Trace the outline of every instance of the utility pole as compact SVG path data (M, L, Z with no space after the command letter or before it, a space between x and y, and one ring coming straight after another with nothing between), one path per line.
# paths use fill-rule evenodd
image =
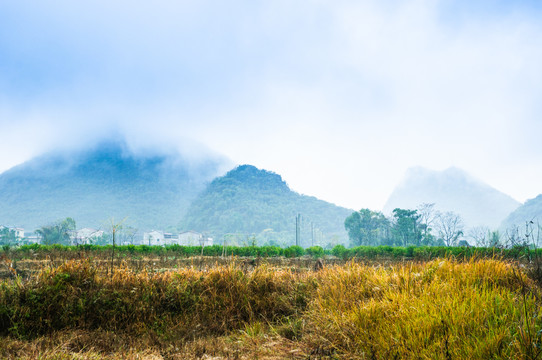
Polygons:
M295 244L297 247L298 243L298 220L299 214L297 214L295 219L296 219L295 236Z
M296 217L296 246L299 246L300 238L300 229L301 215L298 213Z
M312 221L311 224L311 246L314 246L314 229Z

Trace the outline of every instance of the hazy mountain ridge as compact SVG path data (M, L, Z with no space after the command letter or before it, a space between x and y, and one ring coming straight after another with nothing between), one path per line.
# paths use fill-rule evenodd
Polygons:
M291 190L282 179L280 175L248 165L242 165L231 171L224 176L213 180L206 189L192 204L180 226L184 230L190 229L204 232L220 240L228 233L258 234L267 232L271 232L284 241L290 241L289 246L295 239L295 217L299 212L305 220L305 227L302 237L302 245L308 246L310 235L307 222L312 222L315 228L325 234L326 242L335 234L341 241L346 241L347 236L344 226L344 220L353 211L312 197L299 194Z
M523 204L506 217L503 221L501 225L501 229L506 230L513 227L521 227L522 231L524 229L526 222L532 221L535 223L542 224L542 193L536 197L528 200Z
M467 226L485 225L497 229L502 220L518 207L520 203L509 196L474 178L464 171L454 167L441 171L435 171L419 167L408 169L402 182L395 188L384 207L384 213L389 214L395 207L414 209L422 203L436 203L435 207L442 211L453 211L461 215Z
M192 201L216 175L220 174L227 161L219 157L210 157L195 164L183 158L181 154L173 152L135 153L128 148L124 142L105 141L85 150L52 153L37 157L0 174L0 223L24 227L26 231L33 231L38 227L68 216L73 217L80 226L101 227L111 218L118 220L126 219L126 223L142 229L171 227L176 225Z

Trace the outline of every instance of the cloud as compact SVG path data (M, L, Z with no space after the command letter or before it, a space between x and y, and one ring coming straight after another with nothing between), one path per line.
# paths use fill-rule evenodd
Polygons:
M84 4L64 1L2 3L0 11L0 128L14 138L25 136L24 146L13 140L0 146L17 149L17 156L0 158L0 169L37 153L60 145L76 146L116 130L126 135L133 144L144 147L159 143L171 143L200 152L192 139L229 156L238 163L251 163L280 173L296 190L355 208L364 207L380 208L406 168L417 164L441 170L455 164L522 200L541 192L533 180L540 177L542 168L536 161L542 154L537 136L542 128L539 100L542 90L542 29L538 21L541 9L529 2L500 3L436 0L337 2L312 1L301 3L286 1L260 2L162 1L147 3L97 1ZM522 168L527 175L520 179L514 174Z

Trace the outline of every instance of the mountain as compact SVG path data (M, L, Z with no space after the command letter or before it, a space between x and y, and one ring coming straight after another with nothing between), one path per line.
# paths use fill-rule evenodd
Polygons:
M0 224L23 227L27 231L33 231L37 228L63 218L70 217L75 219L78 227L104 227L112 217L117 221L126 218L125 223L142 230L173 227L178 223L193 200L215 176L223 174L223 168L229 165L227 161L217 156L211 156L195 162L174 151L133 152L124 141L104 141L84 150L50 153L33 159L0 174Z
M504 218L521 204L509 196L474 178L464 171L454 167L449 168L443 171L434 171L419 167L408 169L403 180L394 190L384 207L384 214L390 214L396 208L405 208L414 209L423 203L435 203L435 208L442 211L453 211L461 215L467 227L481 225L496 229Z
M542 193L535 198L529 200L515 210L506 217L503 221L500 228L504 230L519 226L523 230L525 227L526 222L531 221L535 223L542 224Z
M226 236L228 243L242 243L256 240L259 245L266 244L291 245L295 243L297 213L301 215L300 235L302 246L309 246L313 243L324 246L331 242L347 242L347 236L344 226L344 220L353 211L312 197L299 194L291 190L280 175L248 165L242 165L229 172L224 176L213 180L204 192L200 194L192 204L180 225L181 230L194 230L214 236L216 243L221 243Z

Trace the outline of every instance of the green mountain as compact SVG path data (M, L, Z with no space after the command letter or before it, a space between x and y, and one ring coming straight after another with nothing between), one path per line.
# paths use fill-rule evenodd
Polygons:
M522 231L525 229L526 222L532 221L536 224L542 225L542 193L536 197L527 201L506 217L503 221L501 225L501 229L506 230L515 227L519 226Z
M37 228L63 218L71 217L76 220L78 227L104 228L111 218L119 221L126 218L125 223L141 230L173 228L178 224L191 202L215 176L223 174L222 169L229 164L224 159L212 156L194 163L175 151L170 152L138 153L131 151L125 142L105 141L85 150L51 153L31 160L0 174L0 225L24 227L26 231L33 231Z
M247 243L289 245L295 244L296 234L296 217L300 213L300 245L308 247L312 244L324 246L330 243L347 243L347 236L344 226L344 220L352 211L312 197L299 194L289 189L288 185L283 181L280 175L248 165L242 165L211 182L205 191L194 200L180 225L181 230L193 230L205 233L215 238L215 243L221 243L225 238L228 243Z
M421 203L435 203L435 208L441 211L452 211L458 213L464 221L467 227L483 225L496 229L504 218L520 205L515 199L478 180L459 168L452 167L442 171L434 171L420 167L416 167L407 170L405 177L402 181L394 190L384 207L384 213L389 214L397 207L401 208L416 209Z

